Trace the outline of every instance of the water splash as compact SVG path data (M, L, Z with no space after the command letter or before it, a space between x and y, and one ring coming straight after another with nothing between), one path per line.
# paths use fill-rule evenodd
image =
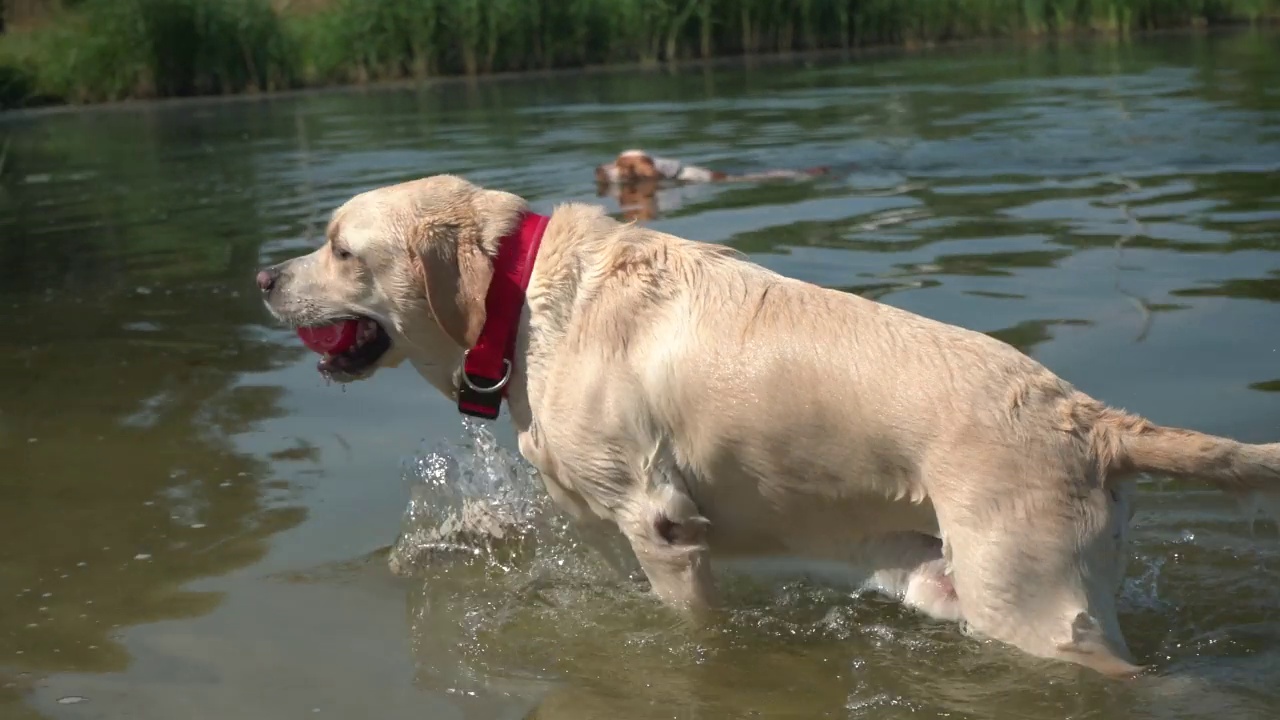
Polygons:
M536 479L536 471L511 452L501 446L487 425L466 417L462 422L462 438L438 443L433 449L410 460L402 470L411 494L402 521L402 532L390 554L391 569L398 574L411 574L416 567L445 555L457 555L494 558L496 549L521 545L536 533L536 523L548 510L545 494Z
M568 646L589 646L598 636L601 625L623 613L639 619L643 614L621 609L629 603L655 604L610 570L599 554L589 551L564 516L555 511L533 468L500 444L487 424L465 418L460 436L440 443L406 463L403 473L411 494L403 516L401 534L387 558L395 574L412 577L409 618L417 682L436 690L469 697L481 690L524 695L530 685L560 675L559 662Z
M410 485L411 498L405 520L410 523L442 518L441 512L460 509L468 500L483 500L491 505L507 508L518 516L531 518L539 508L543 493L536 480L536 471L513 453L502 447L486 424L466 417L462 421L463 436L460 441L443 441L431 451L409 461L405 468L405 477Z
M1125 577L1122 587L1120 597L1122 603L1132 609L1161 610L1167 608L1170 604L1160 598L1159 591L1162 570L1168 557L1161 555L1159 556L1136 556L1135 561L1139 564L1141 569L1135 573L1131 570Z

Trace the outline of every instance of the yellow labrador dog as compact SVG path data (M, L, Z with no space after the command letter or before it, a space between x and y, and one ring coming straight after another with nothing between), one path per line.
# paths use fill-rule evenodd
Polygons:
M259 272L257 280L272 314L305 334L342 326L352 331L320 359L320 370L343 382L408 360L425 379L472 414L494 417L505 399L524 457L538 469L554 502L589 528L620 530L661 601L696 615L717 606L713 564L751 558L823 561L933 617L961 621L977 635L1002 641L1037 656L1071 661L1116 676L1137 672L1118 623L1115 599L1124 574L1134 476L1146 472L1203 480L1228 493L1261 500L1273 514L1280 506L1280 444L1252 445L1181 429L1161 427L1092 399L1006 343L882 304L778 275L721 246L694 242L611 219L597 206L566 203L547 218L531 213L523 199L443 174L356 195L334 213L322 248Z

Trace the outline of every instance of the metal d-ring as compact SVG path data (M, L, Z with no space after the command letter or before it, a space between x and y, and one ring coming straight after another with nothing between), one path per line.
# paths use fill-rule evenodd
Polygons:
M481 387L474 384L465 370L465 361L470 351L469 349L464 352L464 368L461 377L462 382L470 389L475 392L484 394L493 393L499 391L506 386L510 379L512 374L512 364L510 360L505 358L503 359L504 367L504 376L495 384L489 387Z

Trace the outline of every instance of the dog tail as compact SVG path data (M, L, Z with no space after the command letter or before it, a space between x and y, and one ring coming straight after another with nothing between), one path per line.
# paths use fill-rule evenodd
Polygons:
M1144 473L1161 474L1175 478L1206 482L1240 501L1251 518L1261 510L1280 523L1280 443L1250 444L1194 431L1156 425L1140 417L1109 408L1098 408L1091 435L1095 453L1103 465L1105 476L1113 477Z

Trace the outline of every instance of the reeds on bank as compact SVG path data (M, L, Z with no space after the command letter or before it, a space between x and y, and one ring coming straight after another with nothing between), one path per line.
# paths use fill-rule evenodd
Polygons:
M0 107L39 102L88 102L118 99L250 92L300 86L623 63L649 63L740 54L934 43L961 39L1094 32L1121 34L1156 29L1264 21L1280 16L1280 0L314 0L303 10L287 0L51 0L44 21L0 35Z

